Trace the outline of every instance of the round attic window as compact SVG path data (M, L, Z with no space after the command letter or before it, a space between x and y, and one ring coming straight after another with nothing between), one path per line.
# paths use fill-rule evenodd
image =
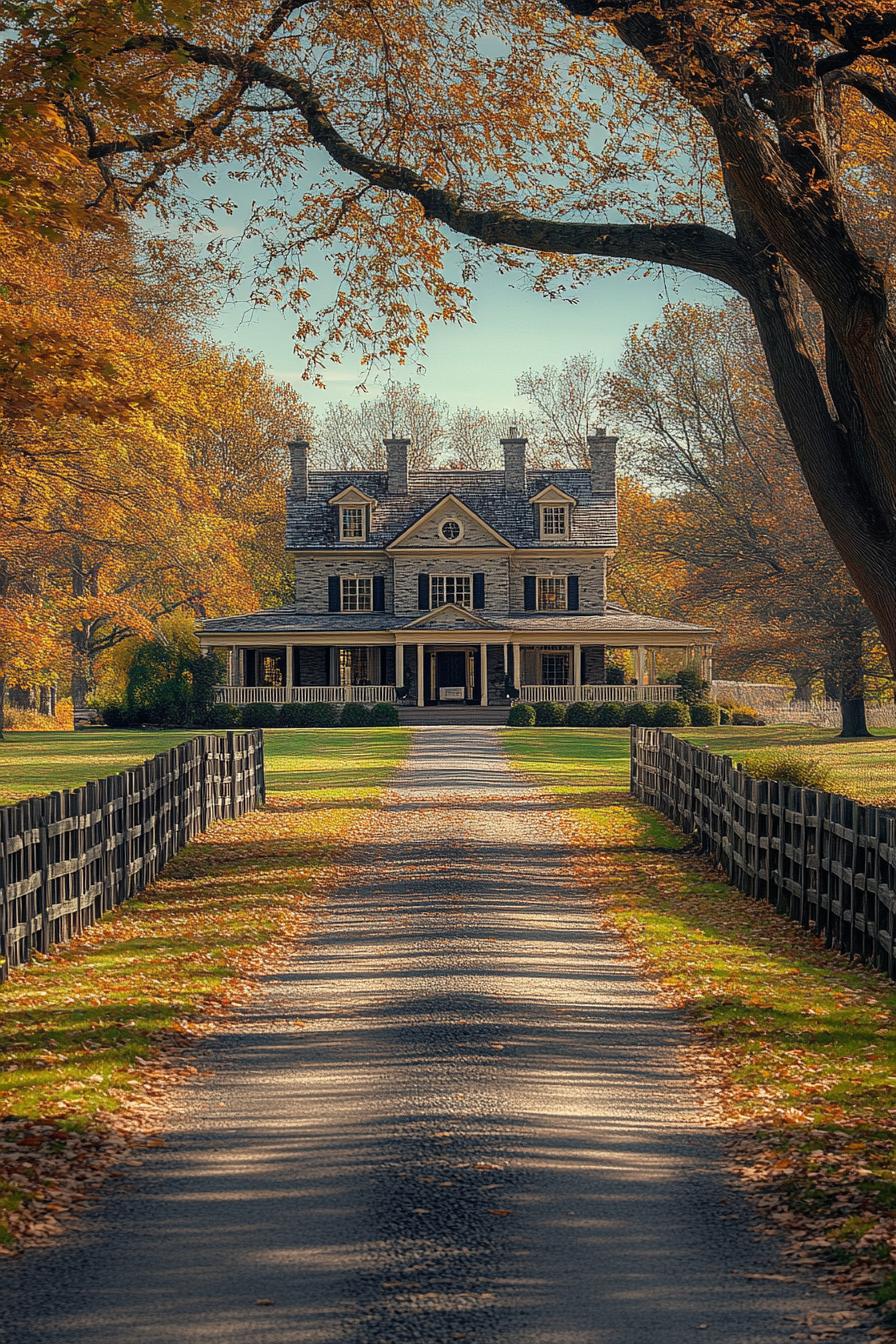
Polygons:
M463 533L462 525L458 519L454 518L448 518L443 521L439 529L441 537L448 542L455 542L459 540Z

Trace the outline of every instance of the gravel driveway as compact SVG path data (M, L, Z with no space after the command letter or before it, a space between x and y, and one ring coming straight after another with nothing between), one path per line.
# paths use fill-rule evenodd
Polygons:
M417 733L411 755L306 947L228 1031L202 1047L203 1074L180 1094L168 1142L108 1191L73 1238L0 1266L0 1337L16 1344L265 1344L679 1344L697 1339L754 1344L809 1338L802 1322L826 1321L837 1304L789 1271L725 1180L719 1136L705 1125L677 1055L683 1025L652 994L571 875L570 858L545 799L510 772L493 731L447 727Z

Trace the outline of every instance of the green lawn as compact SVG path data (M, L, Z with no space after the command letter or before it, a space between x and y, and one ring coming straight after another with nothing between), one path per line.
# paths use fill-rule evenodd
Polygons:
M77 787L90 780L128 768L193 736L189 731L130 731L84 730L78 732L10 733L0 743L0 804L53 790ZM396 746L408 742L407 729L277 729L265 731L266 772L269 792L294 792L310 786L320 789L322 776L327 775L328 788L375 787L383 765L394 760Z
M273 968L305 932L310 890L332 867L377 800L382 787L405 755L410 733L401 729L276 730L265 733L269 788L267 807L236 820L219 823L176 856L151 888L113 912L75 941L15 972L0 989L0 1109L5 1143L22 1144L21 1153L0 1152L0 1253L26 1241L78 1195L77 1181L89 1181L98 1153L112 1159L132 1101L145 1105L160 1069L160 1048L210 1021L236 995L253 971ZM69 785L139 760L185 736L177 733L24 734L1 747L15 766L4 782L9 794Z
M566 805L561 820L577 847L579 876L593 889L598 910L617 927L672 1001L688 1010L698 1036L694 1067L713 1078L727 1119L739 1130L738 1151L747 1178L765 1198L765 1212L824 1258L828 1270L855 1277L869 1298L889 1309L896 1325L896 1231L896 1152L892 1132L896 1109L896 990L885 978L826 950L820 940L718 878L718 870L688 850L686 838L658 815L628 797L628 743L624 730L505 730L504 739L512 761ZM890 787L892 739L843 744L822 731L697 729L687 735L736 756L763 740L810 742L812 749L830 756L845 789L859 767L868 788L881 795Z

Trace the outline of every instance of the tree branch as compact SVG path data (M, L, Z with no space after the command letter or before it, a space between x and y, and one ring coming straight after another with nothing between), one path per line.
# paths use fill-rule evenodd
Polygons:
M704 274L747 296L750 285L751 259L738 243L724 231L700 224L631 224L568 222L526 216L509 209L477 209L468 205L460 193L432 184L414 170L374 156L350 142L336 128L310 83L278 70L263 61L196 44L170 34L144 35L132 38L123 49L132 51L152 49L184 55L199 65L233 72L245 89L255 84L284 95L303 120L312 139L344 170L382 190L399 193L417 201L427 219L443 223L456 232L488 244L569 255L587 255L677 267ZM94 148L96 155L143 151L136 136L133 142L121 141Z

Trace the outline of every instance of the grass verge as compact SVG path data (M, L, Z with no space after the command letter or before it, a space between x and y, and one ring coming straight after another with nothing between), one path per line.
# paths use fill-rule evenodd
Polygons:
M104 919L72 943L14 973L0 991L0 1033L4 1042L0 1078L0 1227L0 1250L55 1235L59 1217L88 1195L112 1160L154 1122L172 1080L186 1069L173 1047L202 1031L242 996L253 973L273 966L306 927L310 890L368 815L408 746L406 730L282 730L267 734L269 804L263 811L217 825L174 858L154 886Z
M770 1222L788 1233L792 1246L807 1261L823 1264L842 1287L878 1304L888 1327L896 1325L896 991L884 978L828 951L810 935L718 878L717 871L689 850L686 839L659 816L627 796L627 744L623 731L511 730L504 734L511 760L563 803L565 826L578 848L580 874L598 894L600 906L669 998L688 1012L699 1038L692 1060L714 1087L725 1120L734 1128L736 1163Z

